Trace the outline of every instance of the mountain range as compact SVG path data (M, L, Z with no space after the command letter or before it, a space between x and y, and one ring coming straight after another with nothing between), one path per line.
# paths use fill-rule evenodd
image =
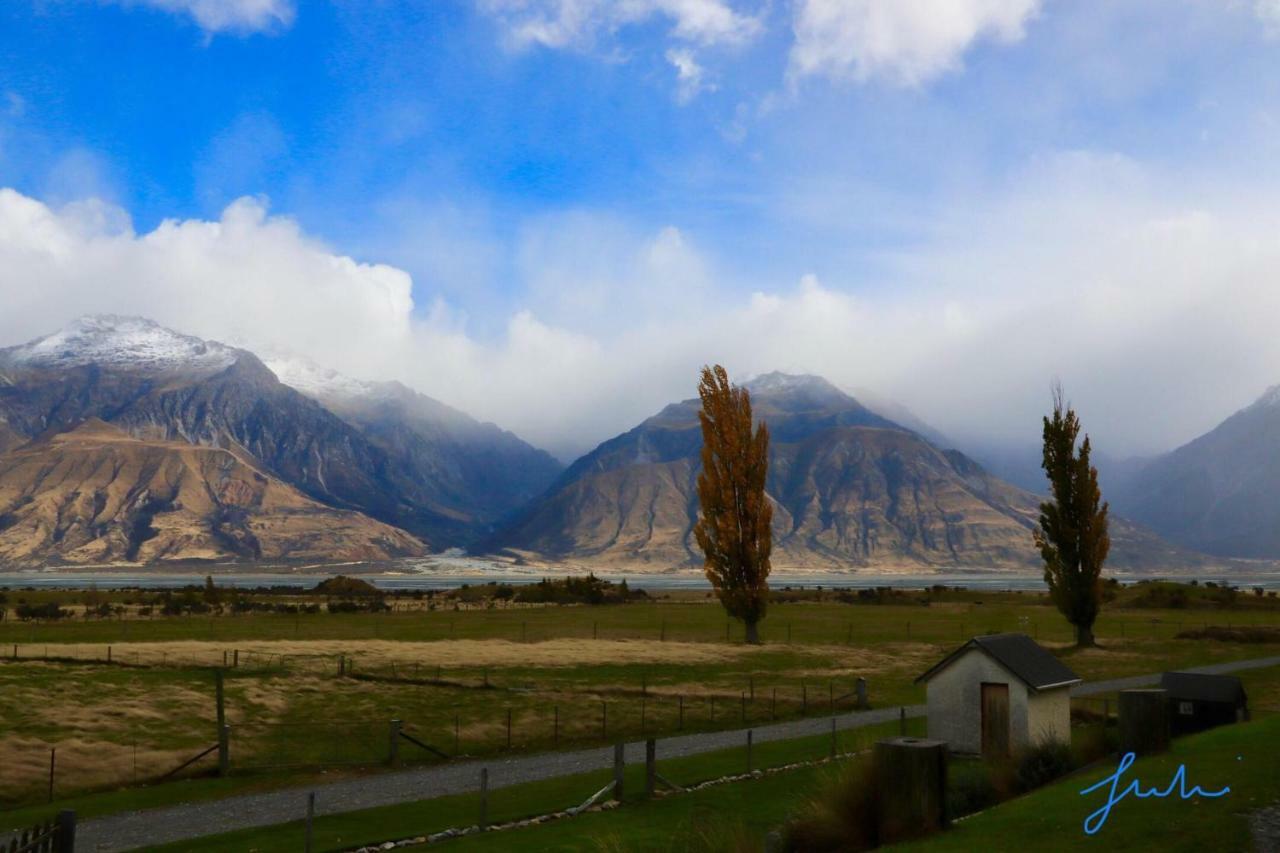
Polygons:
M1171 452L1150 461L1117 484L1114 504L1128 515L1162 533L1168 540L1217 556L1272 560L1280 557L1280 386L1269 389L1256 402L1231 416L1210 432Z
M769 424L771 440L767 491L774 503L774 565L782 568L912 570L956 566L1032 570L1039 564L1030 536L1038 514L1039 497L995 478L962 452L936 447L918 433L875 413L822 378L772 373L748 382L756 417ZM481 544L486 548L525 557L544 557L620 567L643 566L658 568L697 565L699 557L692 530L697 511L696 481L701 443L697 399L671 405L632 430L604 443L569 467L549 490ZM1144 529L1118 518L1113 525L1113 566L1131 569L1186 568L1205 564L1198 555L1168 545Z
M350 511L411 533L418 541L415 551L468 545L515 503L541 490L560 470L557 462L513 436L400 387L333 382L351 387L341 400L346 419L311 396L284 383L253 353L173 332L147 320L132 317L86 316L56 333L0 351L0 434L6 457L48 437L74 430L96 419L143 443L185 444L229 450L320 506ZM95 513L79 522L62 512L47 520L50 541L61 541L69 524L96 530L115 521ZM172 505L183 486L175 483L157 498L154 484L129 485L129 514L139 501ZM42 486L40 482L9 483L15 501L28 501ZM13 523L16 508L0 503L0 518ZM28 555L28 560L61 557L55 549ZM311 395L328 396L320 387L306 386ZM228 547L216 556L242 556ZM452 499L455 494L470 494L466 501Z
M672 571L700 562L692 536L701 436L695 399L675 403L566 467L512 434L397 383L360 381L288 354L266 355L178 333L143 318L101 315L82 318L52 334L0 351L0 565L150 563L201 560L381 560L455 548L535 562L564 561L617 568ZM748 382L757 417L769 423L772 438L768 493L774 504L774 564L780 568L885 571L956 567L1035 571L1039 560L1030 540L1040 498L999 478L899 405L864 394L870 406L818 377L771 373ZM1237 527L1220 524L1221 494L1236 486L1244 501L1265 499L1264 481L1280 484L1280 474L1231 456L1230 447L1280 432L1280 404L1204 446L1188 445L1161 468L1157 459L1132 492L1133 517L1161 533L1114 515L1112 567L1159 573L1222 564L1221 556L1280 554L1280 540L1265 540L1266 513L1239 513ZM1184 505L1166 508L1161 496L1186 484ZM1211 461L1226 473L1204 474Z

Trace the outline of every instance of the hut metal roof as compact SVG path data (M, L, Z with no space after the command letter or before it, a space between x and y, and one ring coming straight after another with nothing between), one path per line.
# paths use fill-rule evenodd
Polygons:
M1015 633L1007 633L974 637L940 661L916 679L916 683L927 680L970 649L978 649L989 656L1022 681L1033 691L1069 686L1081 682L1081 678L1051 653L1025 634Z
M1160 687L1167 690L1171 700L1182 701L1201 701L1237 705L1246 702L1245 692L1240 679L1234 676L1184 672L1166 672L1161 676Z

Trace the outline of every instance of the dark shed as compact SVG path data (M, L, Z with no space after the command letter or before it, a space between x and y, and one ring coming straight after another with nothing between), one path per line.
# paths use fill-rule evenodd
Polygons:
M1239 679L1234 676L1179 672L1169 672L1162 675L1160 685L1168 694L1172 734L1179 735L1201 731L1218 726L1249 719L1246 693Z

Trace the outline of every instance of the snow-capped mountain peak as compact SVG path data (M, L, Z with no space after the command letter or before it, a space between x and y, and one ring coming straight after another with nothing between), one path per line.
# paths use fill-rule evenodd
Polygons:
M1274 408L1280 406L1280 385L1276 385L1269 388L1252 404L1251 408Z
M791 374L775 371L768 373L762 374L748 380L745 385L749 390L759 393L782 392L801 390L809 391L814 390L837 390L831 383L821 377L807 374Z
M236 350L228 346L175 332L145 318L103 314L83 316L55 332L0 352L0 360L19 367L48 368L68 368L94 364L152 372L187 370L215 372L230 366L238 357Z
M357 398L373 395L378 389L378 383L356 379L317 364L306 357L291 354L268 353L263 361L282 383L312 398Z

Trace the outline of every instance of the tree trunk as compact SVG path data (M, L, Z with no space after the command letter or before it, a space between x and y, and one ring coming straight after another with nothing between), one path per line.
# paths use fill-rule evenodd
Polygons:
M756 645L760 644L758 629L758 625L756 621L744 621L745 631L745 643Z
M1076 645L1081 648L1096 646L1092 628L1092 622L1088 624L1080 624L1076 625L1077 640Z

